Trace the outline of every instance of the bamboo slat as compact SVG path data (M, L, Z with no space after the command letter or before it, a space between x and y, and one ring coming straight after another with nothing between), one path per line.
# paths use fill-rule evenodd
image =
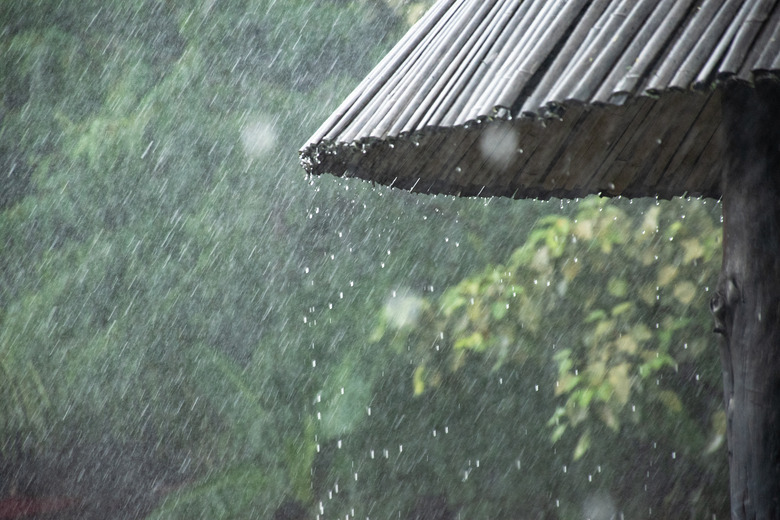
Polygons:
M780 81L780 0L439 0L322 125L300 152L307 173L354 176L402 188L467 196L572 197L595 193L632 196L719 195L718 138L720 115L718 88L724 81ZM485 142L503 130L511 132L508 142Z

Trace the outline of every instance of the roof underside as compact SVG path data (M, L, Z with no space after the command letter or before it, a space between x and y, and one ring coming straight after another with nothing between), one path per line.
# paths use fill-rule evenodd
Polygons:
M682 195L719 197L720 83L730 80L753 82L766 78L777 80L780 63L780 9L774 0L440 0L407 34L301 149L302 164L309 173L356 177L419 192L467 196L552 197L572 198L589 194L668 197Z

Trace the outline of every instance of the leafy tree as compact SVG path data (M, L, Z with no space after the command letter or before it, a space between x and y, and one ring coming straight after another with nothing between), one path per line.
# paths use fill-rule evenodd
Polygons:
M539 219L524 244L513 252L505 265L491 265L450 288L437 300L404 298L388 308L379 323L375 339L388 342L398 353L412 347L414 371L407 379L410 391L420 396L456 393L474 382L474 366L500 375L510 368L534 378L534 389L545 388L558 404L549 410L547 437L570 454L571 467L599 465L599 472L612 466L617 481L619 456L631 457L638 466L654 473L659 468L671 477L651 494L643 492L647 478L608 483L612 495L640 497L625 514L637 515L650 508L672 514L682 508L699 513L724 511L726 502L702 501L701 496L726 496L725 490L724 424L717 359L712 353L706 295L716 278L720 231L714 215L718 206L701 201L666 203L640 201L626 205L591 197L577 204L573 214L552 214Z

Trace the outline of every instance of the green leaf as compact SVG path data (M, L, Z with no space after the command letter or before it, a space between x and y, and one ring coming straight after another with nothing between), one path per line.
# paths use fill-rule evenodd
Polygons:
M386 331L387 325L387 319L383 316L377 323L368 339L369 343L376 343L382 339Z
M567 429L566 424L560 424L556 426L551 435L551 442L555 443L556 442L562 437L566 430Z
M610 278L607 284L607 291L609 294L618 298L622 298L626 296L628 292L628 284L625 279L614 278Z
M642 378L646 378L656 372L661 368L665 366L673 367L677 366L675 361L670 355L659 353L655 353L649 360L639 366L638 372Z
M679 397L676 393L670 390L664 390L659 393L659 400L665 405L667 409L674 413L679 413L683 410L683 406L682 402Z
M635 303L631 301L627 301L617 305L613 307L611 312L614 317L618 316L627 312L634 308Z
M454 350L471 349L480 352L485 350L486 346L483 336L480 332L475 332L470 335L459 339L454 344Z
M692 282L685 280L687 281L680 282L675 285L673 292L674 297L684 305L690 304L694 298L696 294L696 286Z
M456 288L445 291L440 300L440 306L441 310L445 316L451 316L453 312L465 305L468 300L460 294L459 290Z
M413 391L415 396L419 396L424 392L425 388L425 368L422 364L415 369L413 376Z
M583 409L587 409L590 403L596 392L596 390L592 387L588 387L584 389L576 392L572 396L572 397L579 408Z
M561 375L561 376L556 387L555 392L556 395L560 395L569 392L578 386L581 380L581 376L577 375L576 376L570 373L565 373Z
M590 312L586 318L585 317L584 323L590 323L603 320L607 318L607 314L604 310L598 309Z
M629 375L630 365L627 363L622 363L609 369L607 379L612 388L613 394L614 397L621 406L625 405L628 401L631 391L632 383Z
M508 306L507 302L503 301L496 301L491 307L491 311L492 315L495 320L500 320L507 314L508 310Z
M571 349L563 349L553 354L553 359L558 365L558 370L559 374L566 373L570 370L573 365L573 363L570 358L571 358Z
M591 439L590 430L588 429L581 435L578 441L573 454L573 459L576 461L582 458L589 448L591 444Z

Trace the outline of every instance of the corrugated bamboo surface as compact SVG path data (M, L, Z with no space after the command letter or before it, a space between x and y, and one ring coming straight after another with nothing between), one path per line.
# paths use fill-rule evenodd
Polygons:
M720 155L718 135L721 118L719 85L729 81L777 81L780 76L780 5L774 0L441 0L422 18L320 128L300 152L307 173L357 177L414 191L468 196L553 197L572 198L589 194L669 197L681 195L720 197Z

